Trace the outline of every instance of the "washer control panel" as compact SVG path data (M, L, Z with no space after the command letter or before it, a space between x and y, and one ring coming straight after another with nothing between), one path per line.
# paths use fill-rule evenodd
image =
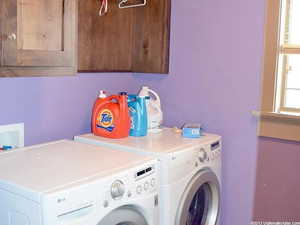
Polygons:
M221 154L221 141L215 141L213 143L201 146L197 149L197 156L200 163L205 163L211 161L209 160L214 160L219 158Z
M145 192L152 191L150 190L156 189L156 177L152 175L156 174L155 171L155 167L154 165L142 169L136 172L135 176L135 180L138 185L136 187L136 194L140 195L141 194Z
M156 168L155 164L151 164L146 166L142 166L137 169L133 169L129 172L122 173L115 179L110 182L110 190L108 195L103 203L103 207L109 207L113 202L117 203L119 200L130 199L137 197L139 198L142 195L153 194L158 190L157 185L157 177Z
M213 160L218 159L221 155L221 141L217 141L213 143L210 146L210 153L211 151L210 156L211 160Z
M152 179L147 179L143 182L140 183L136 188L136 193L138 194L142 194L144 192L148 192L150 189L150 191L156 188L156 179L154 178L150 178Z
M101 206L101 213L104 213L125 203L130 203L131 201L136 201L144 197L153 197L157 195L158 188L157 179L158 176L156 171L157 167L157 160L153 160L135 167L125 169L121 171L96 178L93 178L86 181L74 184L60 190L47 193L43 197L45 225L71 224L73 220L91 215Z

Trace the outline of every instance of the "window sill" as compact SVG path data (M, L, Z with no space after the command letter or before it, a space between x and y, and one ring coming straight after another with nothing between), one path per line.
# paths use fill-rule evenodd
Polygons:
M257 132L258 136L270 137L275 138L283 139L285 140L300 141L300 113L290 113L286 112L278 113L272 112L256 111L252 111L252 113L255 117L259 118L259 124Z
M252 115L259 118L268 118L288 120L295 120L300 122L300 113L296 113L284 112L280 113L272 112L252 111Z

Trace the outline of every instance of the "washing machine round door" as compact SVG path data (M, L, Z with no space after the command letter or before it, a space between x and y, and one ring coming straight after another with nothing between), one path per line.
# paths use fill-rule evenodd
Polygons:
M200 172L193 177L187 186L183 194L178 208L176 221L175 225L216 225L218 220L219 215L220 203L220 187L217 176L211 171L207 169Z
M104 217L97 225L148 225L148 224L145 219L144 216L132 207L126 206L122 207L121 207L114 210Z

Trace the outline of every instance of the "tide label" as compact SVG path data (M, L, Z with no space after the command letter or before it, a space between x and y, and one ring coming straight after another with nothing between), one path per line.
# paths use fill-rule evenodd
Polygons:
M96 124L97 128L101 128L106 130L110 132L112 132L114 128L114 119L113 114L110 110L106 109L104 109L98 114L97 118L97 122Z

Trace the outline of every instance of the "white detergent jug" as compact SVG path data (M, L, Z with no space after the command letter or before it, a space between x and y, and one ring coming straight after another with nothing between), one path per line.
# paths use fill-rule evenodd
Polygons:
M145 97L146 99L146 103L148 122L148 131L151 132L158 132L161 130L160 127L161 123L162 125L163 116L163 112L162 114L160 99L157 93L150 89L146 86L143 86L140 91L138 95L140 97Z

